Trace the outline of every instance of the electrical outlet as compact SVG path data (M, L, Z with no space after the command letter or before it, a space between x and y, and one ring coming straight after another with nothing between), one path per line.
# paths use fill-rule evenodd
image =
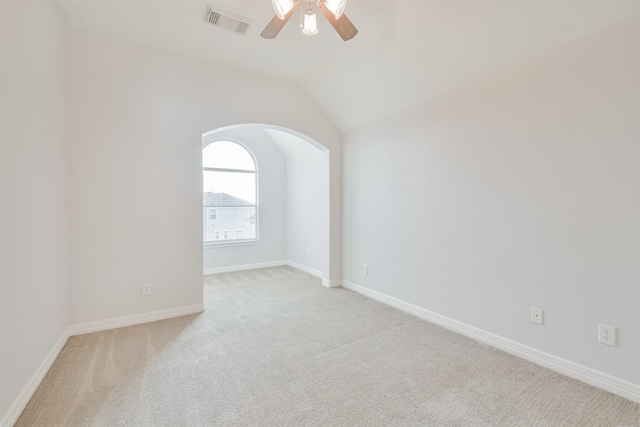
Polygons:
M147 296L151 294L152 286L151 288L151 283L143 283L142 286L142 294L143 296Z
M367 264L363 264L363 274L368 275L368 266Z
M226 257L227 260L232 260L234 256L231 252L230 254L227 254Z
M307 251L307 258L311 258L311 251L309 248Z
M532 307L531 310L531 322L537 324L542 325L543 323L543 310L541 309Z
M598 341L605 344L613 346L617 345L616 344L616 328L614 327L602 324L599 324L598 335Z

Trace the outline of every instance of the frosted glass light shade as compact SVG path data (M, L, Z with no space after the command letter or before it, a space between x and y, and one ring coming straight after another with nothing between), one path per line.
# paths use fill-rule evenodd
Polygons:
M294 2L293 0L272 0L272 5L275 12L278 17L283 20L285 15L293 8Z
M347 0L326 0L325 3L326 7L333 13L336 19L339 19L342 15L344 11L346 6Z
M316 18L314 11L310 8L306 13L304 19L304 23L302 31L305 35L311 36L317 34L319 31L317 27Z

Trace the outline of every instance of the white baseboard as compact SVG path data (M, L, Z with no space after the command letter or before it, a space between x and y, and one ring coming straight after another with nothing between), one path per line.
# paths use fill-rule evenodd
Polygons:
M285 264L289 266L305 272L311 275L321 278L323 277L323 273L320 271L304 265L293 261L287 260Z
M212 268L204 269L204 275L209 275L241 271L256 269L274 267L287 265L287 261L282 260L280 261L275 261L258 263L238 265L225 267Z
M112 329L161 320L204 312L204 304L197 304L195 305L173 308L146 313L126 316L98 321L74 325L69 328L69 335L72 336Z
M342 286L342 281L340 280L331 280L323 279L322 281L322 285L328 288L337 288Z
M323 277L323 272L290 260L282 260L280 261L275 261L258 263L238 265L226 267L212 268L204 269L203 274L209 275L250 270L262 268L277 267L287 265L305 272L311 275L321 278Z
M342 286L342 280L328 280L323 278L323 272L304 265L290 260L286 260L282 261L277 261L260 263L248 264L227 267L204 269L204 276L223 273L243 271L261 268L275 267L280 266L287 265L293 268L295 268L322 279L322 285L328 288L336 288Z
M75 325L70 326L61 336L22 391L0 424L3 427L9 427L13 426L44 378L66 343L70 336L112 329L192 314L199 313L204 311L204 304L196 304L196 305L174 308L136 315L125 316L123 317Z
M351 290L443 327L532 362L539 365L586 383L634 401L640 403L640 385L629 382L576 363L533 348L438 314L403 301L343 280L342 287Z
M54 362L63 348L70 336L68 329L63 332L58 340L30 379L6 414L0 425L4 427L10 427L14 425Z

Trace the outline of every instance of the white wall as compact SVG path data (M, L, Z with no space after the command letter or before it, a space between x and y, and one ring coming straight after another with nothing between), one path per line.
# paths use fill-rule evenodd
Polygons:
M201 303L203 262L201 206L201 139L203 133L230 125L249 123L267 123L299 131L329 147L331 155L331 263L328 269L332 278L339 279L341 272L340 219L341 215L341 136L296 87L250 74L198 62L158 51L78 32L70 32L71 110L73 120L71 131L71 250L72 323L81 323ZM145 297L139 295L142 282L152 282L153 295Z
M217 132L204 138L203 142L227 139L242 143L254 154L258 168L259 244L231 243L208 245L204 247L204 271L249 264L255 264L286 260L286 163L284 155L268 137L263 130L257 127L245 127ZM234 257L231 260L225 257L230 254Z
M287 260L291 261L317 271L322 271L326 254L325 245L325 236L326 232L324 218L326 201L325 197L327 184L326 176L325 153L307 144L302 146L293 154L286 157L287 231ZM302 140L300 144L306 144Z
M1 230L1 277L2 297L0 315L2 346L0 356L1 385L0 390L0 420L6 421L22 391L69 326L68 238L68 137L67 133L68 99L67 48L64 28L55 3L34 1L24 2L1 1L1 67L1 151L1 199L2 207Z
M635 18L476 81L429 105L421 105L345 136L344 159L344 277L348 281L635 384L640 384L639 187L639 22ZM612 347L597 343L597 326L599 322L618 327L618 346ZM544 308L545 326L536 326L529 321L530 307ZM369 275L362 275L362 263L369 264Z

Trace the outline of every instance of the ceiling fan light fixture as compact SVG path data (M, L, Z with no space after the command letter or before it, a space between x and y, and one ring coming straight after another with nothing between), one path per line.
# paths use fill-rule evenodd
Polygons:
M282 20L284 20L285 15L293 8L294 4L294 0L272 0L272 5L275 12L278 17Z
M316 17L314 12L312 9L308 9L305 14L304 18L304 22L303 26L302 33L308 36L312 36L313 35L318 34L319 31L317 27Z
M325 0L325 4L328 9L333 13L336 19L339 19L342 15L344 11L346 6L347 0Z
M317 0L318 9L341 38L345 41L350 40L358 34L358 30L356 28L343 12L347 0ZM272 4L276 14L261 33L261 37L268 39L274 39L290 19L294 13L301 5L304 0L272 0ZM315 13L311 8L311 3L315 0L306 0L309 4L309 10L303 14L301 8L301 20L300 24L303 34L310 36L318 33ZM330 4L333 9L329 9L327 2Z

